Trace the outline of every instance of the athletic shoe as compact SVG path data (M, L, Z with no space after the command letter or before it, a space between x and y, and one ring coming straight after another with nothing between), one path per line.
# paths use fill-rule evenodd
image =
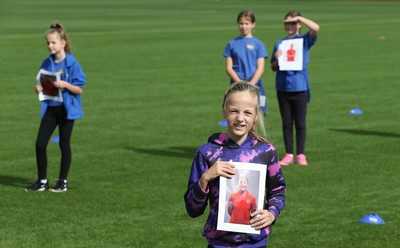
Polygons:
M67 180L58 180L55 186L55 187L50 189L51 192L57 192L55 193L62 192L66 192L68 189L68 184Z
M308 164L307 159L306 161L306 156L304 154L300 154L298 155L297 155L296 159L296 163L300 166L307 166Z
M45 183L41 183L39 179L38 181L37 181L33 184L30 186L26 188L25 187L25 191L29 192L36 191L44 191L48 189L49 187L48 181Z
M280 161L280 165L283 166L287 166L293 163L294 162L294 158L293 154L286 153L282 160Z

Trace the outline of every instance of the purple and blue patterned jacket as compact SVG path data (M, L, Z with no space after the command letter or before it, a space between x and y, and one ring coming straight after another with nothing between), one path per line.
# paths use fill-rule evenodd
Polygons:
M200 185L199 180L203 173L217 161L225 161L255 163L263 164L267 165L266 186L266 196L264 207L273 213L277 219L284 208L286 199L285 195L286 187L284 177L279 162L279 157L273 145L261 142L250 134L240 146L225 133L215 133L208 139L208 143L203 145L198 149L194 158L188 183L188 187L184 197L187 212L193 218L197 217L203 214L209 202L210 206L210 213L201 234L208 239L208 243L213 247L221 247L233 245L243 247L258 247L267 245L268 241L267 237L271 230L271 225L261 230L260 234L249 234L221 231L217 230L218 209L219 195L219 180L214 180L210 182L207 189L202 189Z

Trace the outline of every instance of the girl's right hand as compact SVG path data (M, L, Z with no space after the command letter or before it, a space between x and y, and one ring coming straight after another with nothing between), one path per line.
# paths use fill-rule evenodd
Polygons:
M209 182L213 180L219 176L223 176L229 179L233 177L235 174L235 167L232 163L224 161L218 161L214 164L201 176L200 181L201 185L203 189L206 189Z
M282 55L282 50L278 49L275 54L275 57L278 58Z
M36 85L35 88L35 92L38 93L39 93L43 91L43 87L40 85Z

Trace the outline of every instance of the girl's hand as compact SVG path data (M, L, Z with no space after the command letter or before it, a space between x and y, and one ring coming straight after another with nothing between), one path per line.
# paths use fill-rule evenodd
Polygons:
M275 221L275 217L273 213L267 210L257 210L252 213L251 214L252 219L251 217L250 223L251 227L257 230L263 229L264 228L270 225Z
M40 85L36 85L35 87L35 91L37 94L43 91L43 87Z
M232 163L223 161L218 161L205 172L210 180L209 181L213 180L217 177L219 176L223 176L230 179L231 178L235 175L235 167Z
M278 58L282 55L282 50L278 49L275 53L275 57Z
M200 183L203 189L206 189L209 182L213 180L219 176L223 176L229 179L233 177L234 174L235 176L235 167L232 163L223 161L218 161L210 167L201 177L200 179Z
M61 81L57 81L53 82L54 86L58 88L64 89L68 87L69 83L65 81L59 80Z
M293 16L288 16L287 19L284 20L284 23L293 22L300 22L300 18L302 17L298 16L292 17Z

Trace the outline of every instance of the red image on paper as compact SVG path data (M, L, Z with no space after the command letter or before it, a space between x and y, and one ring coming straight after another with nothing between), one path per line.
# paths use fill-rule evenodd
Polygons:
M37 75L36 78L37 85L40 85L43 89L42 91L38 92L38 95L39 101L50 100L59 102L63 102L62 94L62 90L59 88L55 87L54 83L57 81L60 81L61 76L64 72L61 70L57 72L50 72L43 69L40 69L40 70Z
M288 62L292 62L295 61L296 50L292 47L294 47L294 44L291 44L290 47L291 48L287 50L287 60Z
M43 94L50 96L58 96L58 87L57 89L54 85L54 83L57 79L56 76L41 74L40 77L40 81L41 85L43 88Z

